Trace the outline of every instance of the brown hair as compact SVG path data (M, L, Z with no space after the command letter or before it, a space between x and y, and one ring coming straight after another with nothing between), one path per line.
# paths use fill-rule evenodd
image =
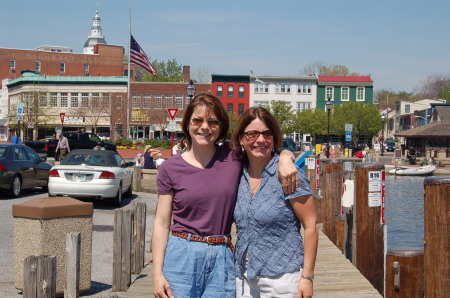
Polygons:
M208 94L199 94L194 97L187 107L182 120L181 124L182 130L184 134L189 145L193 143L189 132L189 127L191 118L194 111L196 107L202 105L210 109L214 114L220 122L220 132L216 142L224 141L227 135L229 127L229 118L227 113L223 105L220 100L216 97L212 95Z
M282 134L281 129L277 121L273 115L269 111L262 107L252 107L247 110L241 117L235 130L231 138L231 145L233 149L240 153L242 158L246 161L247 157L245 153L240 150L240 142L239 138L243 135L245 129L251 122L257 118L261 120L266 124L273 135L274 147L274 151L277 152L282 143Z

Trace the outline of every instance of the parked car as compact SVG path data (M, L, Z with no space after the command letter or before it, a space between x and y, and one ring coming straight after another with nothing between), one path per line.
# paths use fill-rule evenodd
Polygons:
M279 153L280 152L283 150L288 150L294 152L298 152L298 146L293 139L289 138L284 138L282 141L282 146L278 148Z
M386 145L386 151L395 151L395 142L387 142Z
M49 176L49 171L53 165L45 162L47 157L39 157L37 153L27 146L23 145L4 143L0 143L0 189L8 191L8 196L14 198L18 197L23 189L35 187L42 187L43 191L47 191L47 188Z
M94 148L97 143L102 140L94 133L82 133L74 131L64 131L63 135L68 139L70 150L81 149L90 149ZM48 157L54 157L57 162L59 159L59 153L54 153L58 143L58 139L53 140L43 141L28 141L24 144L32 148L37 152L41 154L46 153ZM107 150L117 151L117 147L115 144L109 143L104 142L103 147Z
M106 199L110 201L111 205L119 207L122 201L122 196L130 197L132 194L132 179L133 169L129 167L135 164L132 162L126 162L117 152L108 150L77 149L69 152L59 165L52 167L49 174L49 179L48 188L50 197L55 196L68 196L76 198L83 198Z

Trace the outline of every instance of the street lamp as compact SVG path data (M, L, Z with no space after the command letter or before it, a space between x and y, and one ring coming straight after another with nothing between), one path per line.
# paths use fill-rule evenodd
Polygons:
M329 158L330 152L329 153L330 149L330 114L332 107L331 97L329 95L326 102L327 117L328 123L327 146L326 157Z
M193 80L190 80L190 82L188 86L187 87L187 94L189 98L190 102L195 94L196 89L194 84Z

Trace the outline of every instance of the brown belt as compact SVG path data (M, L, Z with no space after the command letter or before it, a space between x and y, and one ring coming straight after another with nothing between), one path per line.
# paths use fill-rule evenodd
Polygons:
M172 235L185 239L189 239L191 241L199 242L203 242L211 245L222 244L227 244L234 253L235 248L232 243L232 239L231 236L201 236L193 234L189 234L190 233L172 231ZM189 236L190 235L190 239Z

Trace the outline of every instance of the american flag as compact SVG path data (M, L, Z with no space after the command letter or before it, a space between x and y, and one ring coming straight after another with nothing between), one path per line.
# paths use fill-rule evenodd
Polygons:
M130 43L131 47L131 51L130 56L131 62L136 64L143 68L149 72L154 75L156 75L156 71L155 70L151 64L149 59L142 48L141 48L132 35L131 34L131 39Z

